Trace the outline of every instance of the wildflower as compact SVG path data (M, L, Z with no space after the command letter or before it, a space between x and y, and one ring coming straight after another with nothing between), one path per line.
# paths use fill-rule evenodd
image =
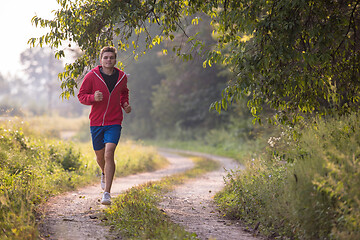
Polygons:
M268 141L268 144L272 147L274 147L276 142L281 140L281 137L275 138L277 137L270 137Z
M269 143L270 147L274 147L275 146L275 142L273 141L273 137L270 137L268 141L268 145Z

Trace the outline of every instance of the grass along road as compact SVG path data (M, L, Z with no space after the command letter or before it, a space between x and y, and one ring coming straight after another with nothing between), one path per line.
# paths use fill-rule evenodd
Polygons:
M108 238L112 239L117 237L111 235L109 228L100 224L101 220L97 218L97 213L107 207L100 204L100 199L102 195L102 191L100 187L100 177L99 183L91 186L82 188L50 199L43 207L43 219L41 219L40 230L41 236L47 239L104 239ZM134 186L142 184L151 181L161 180L161 178L185 171L192 168L194 164L190 159L173 154L167 153L162 153L163 156L167 158L170 163L168 167L157 171L132 175L125 177L115 179L112 186L112 197L115 197L124 191Z
M199 239L206 239L227 240L231 239L244 240L258 240L263 238L254 235L246 230L244 226L237 221L233 221L225 219L221 216L221 213L217 211L213 199L214 195L224 187L223 177L226 175L227 171L244 168L243 166L229 158L216 156L208 154L181 151L181 153L185 153L214 160L220 163L221 167L216 170L201 176L175 188L175 190L167 194L160 206L172 221L184 226L188 232L195 232Z
M159 205L163 210L169 216L171 220L184 226L190 232L195 232L200 239L241 239L246 240L259 239L246 232L239 226L223 219L219 215L215 210L212 200L213 195L223 187L223 177L227 170L238 168L237 163L227 158L222 158L204 154L199 154L206 157L214 159L221 164L221 168L180 186L177 186L175 190L167 194L165 200ZM122 239L108 228L101 224L101 220L97 217L102 209L107 208L99 203L101 192L99 185L94 185L51 199L44 208L45 216L41 225L41 235L47 239ZM162 151L161 154L169 160L170 164L166 169L148 173L133 175L115 180L112 193L113 197L132 187L151 181L157 181L164 177L189 170L194 166L193 162L188 158L172 153Z

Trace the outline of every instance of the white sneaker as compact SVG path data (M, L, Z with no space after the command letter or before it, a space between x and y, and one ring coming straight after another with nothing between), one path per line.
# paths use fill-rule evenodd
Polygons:
M106 205L110 205L111 203L111 198L110 193L106 192L104 192L101 202L101 204Z
M101 187L104 191L105 187L105 176L102 172L101 177Z

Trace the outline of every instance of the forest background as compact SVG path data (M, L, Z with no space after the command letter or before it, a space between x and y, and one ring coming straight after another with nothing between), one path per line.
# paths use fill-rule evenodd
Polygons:
M119 60L125 63L124 69L128 76L128 86L130 90L130 101L134 110L132 114L126 116L124 123L125 128L123 132L124 137L137 140L154 139L160 140L175 139L184 141L195 140L203 141L213 135L211 144L219 145L223 143L224 134L238 144L249 138L254 138L255 128L260 127L252 124L252 116L246 104L246 99L237 103L228 111L220 114L215 110L210 108L211 104L221 99L221 92L230 78L230 73L226 68L219 66L204 68L203 64L204 58L199 55L190 63L177 58L174 53L164 54L163 50L170 43L166 42L155 46L153 50L136 60L127 52L119 53ZM54 58L54 52L49 48L36 47L25 50L20 57L23 68L23 72L12 75L0 75L1 94L0 107L2 117L9 117L13 116L28 117L43 115L75 118L87 116L90 108L80 104L74 96L66 100L61 97L61 83L57 75L63 71L64 65L62 61ZM201 27L201 37L209 44L215 43L211 28ZM80 49L75 48L68 52L74 57L82 55ZM88 127L85 122L83 127L85 132ZM87 141L89 136L84 136L82 140ZM77 84L81 84L81 78Z

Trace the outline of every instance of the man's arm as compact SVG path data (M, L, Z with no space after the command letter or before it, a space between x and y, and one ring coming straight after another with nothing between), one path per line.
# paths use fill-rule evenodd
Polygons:
M129 90L127 86L127 76L125 75L123 80L121 81L124 81L124 87L121 89L120 98L121 105L124 110L126 113L130 113L131 111L131 106L129 104Z
M86 75L79 90L79 91L78 95L77 95L80 102L85 105L91 105L96 101L95 98L95 93L93 93L92 85L91 82L90 78Z
M126 113L130 113L131 111L131 106L127 103L126 102L123 104L123 108Z

